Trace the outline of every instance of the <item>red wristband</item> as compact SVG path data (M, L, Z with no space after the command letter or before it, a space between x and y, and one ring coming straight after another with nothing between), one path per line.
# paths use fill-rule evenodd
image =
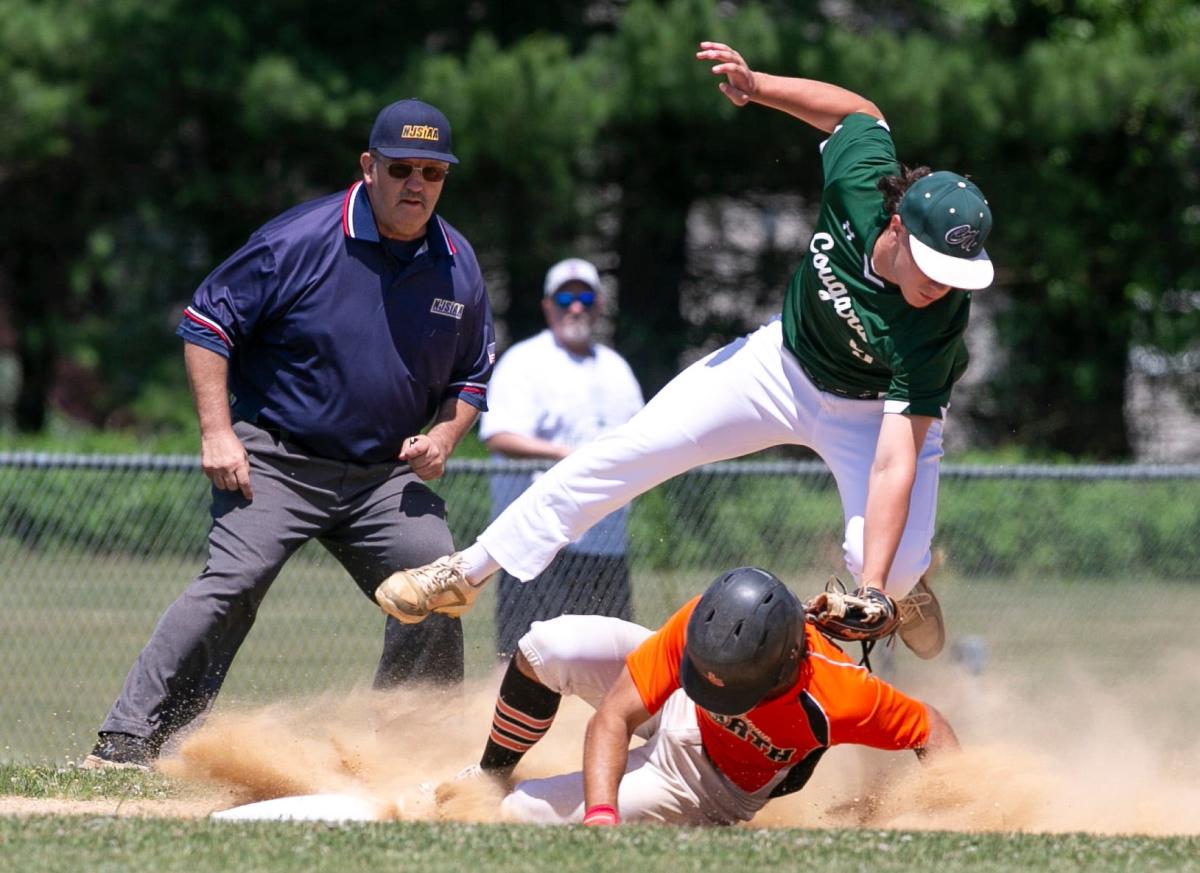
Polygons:
M603 804L598 804L590 807L585 811L582 822L586 826L611 826L619 824L619 814L614 806Z

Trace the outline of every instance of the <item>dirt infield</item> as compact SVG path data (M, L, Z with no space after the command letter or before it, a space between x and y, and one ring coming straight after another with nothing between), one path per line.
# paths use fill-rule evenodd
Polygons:
M862 827L896 829L1162 835L1200 834L1200 738L1165 705L1148 717L1141 700L1180 700L1179 695L1200 693L1200 669L1179 663L1146 671L1134 688L1121 688L1063 670L1064 680L1038 694L1014 692L1002 676L972 676L949 666L923 665L909 690L937 705L955 726L964 744L963 754L921 766L912 754L839 747L829 751L804 792L771 803L753 822L752 827ZM490 684L462 692L423 692L401 697L367 692L216 712L159 765L163 773L184 783L197 794L184 800L85 801L0 798L0 815L59 814L196 818L240 804L284 796L327 793L351 794L377 802L384 819L498 821L500 793L494 789L462 790L452 802L438 805L429 789L478 758L491 718L495 686ZM577 769L584 726L590 711L577 701L567 700L551 733L526 757L518 776L540 776Z
M0 815L7 816L55 815L62 816L86 816L191 819L203 818L226 805L223 799L205 800L136 799L132 800L118 799L78 800L0 796Z

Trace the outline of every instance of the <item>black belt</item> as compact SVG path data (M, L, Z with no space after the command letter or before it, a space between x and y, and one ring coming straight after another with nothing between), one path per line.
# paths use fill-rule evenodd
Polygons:
M868 391L856 393L848 391L843 389L817 386L822 390L848 399L867 400L875 400L886 399L887 392L876 392Z
M852 392L845 389L828 385L815 377L808 367L801 363L801 368L810 381L821 391L849 399L868 400L874 400L885 399L887 395L886 391L877 392L873 391Z

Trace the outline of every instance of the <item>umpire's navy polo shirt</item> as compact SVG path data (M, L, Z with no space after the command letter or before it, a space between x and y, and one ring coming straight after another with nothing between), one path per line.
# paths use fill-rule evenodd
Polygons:
M347 191L294 207L255 231L246 244L209 275L198 288L176 332L182 339L227 357L234 412L239 418L272 424L287 431L290 439L316 456L363 463L396 459L404 438L421 432L444 400L456 397L484 411L495 354L494 328L486 290L474 252L465 237L435 214L430 217L425 241L411 259L397 260L389 250L392 242L380 239L364 184L360 180Z

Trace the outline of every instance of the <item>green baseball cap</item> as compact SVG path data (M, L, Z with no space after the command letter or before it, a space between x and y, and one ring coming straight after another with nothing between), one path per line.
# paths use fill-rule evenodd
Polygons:
M955 288L976 290L988 287L994 279L994 267L983 246L991 229L992 217L986 198L976 185L964 177L951 172L939 171L919 179L906 192L900 203L898 213L909 234L910 251L919 269L932 280Z

